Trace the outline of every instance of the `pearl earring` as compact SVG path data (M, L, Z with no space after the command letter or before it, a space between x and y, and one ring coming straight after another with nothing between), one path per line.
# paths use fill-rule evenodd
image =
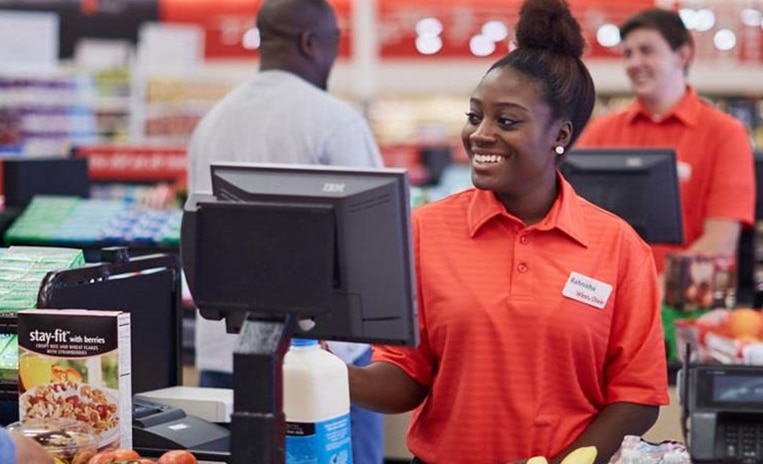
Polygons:
M564 154L565 150L565 149L563 146L559 145L554 148L555 153L560 156Z

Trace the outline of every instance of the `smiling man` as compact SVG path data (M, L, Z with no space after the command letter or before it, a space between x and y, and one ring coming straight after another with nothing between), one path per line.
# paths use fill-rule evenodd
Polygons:
M577 143L581 147L668 147L676 149L684 227L684 242L681 246L652 245L659 272L663 270L667 253L673 250L683 250L687 254L735 254L742 225L751 225L754 217L755 186L752 151L746 128L737 120L704 102L687 82L688 71L694 55L694 45L691 35L676 12L661 9L649 9L632 16L620 28L623 45L625 68L636 97L635 101L622 111L592 121Z

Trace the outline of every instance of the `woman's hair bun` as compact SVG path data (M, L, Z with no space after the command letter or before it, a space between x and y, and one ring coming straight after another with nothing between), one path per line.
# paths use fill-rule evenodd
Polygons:
M566 0L526 0L521 8L519 20L517 26L515 40L519 48L546 50L550 52L568 55L580 58L585 48L585 40L582 35L580 25L572 15Z

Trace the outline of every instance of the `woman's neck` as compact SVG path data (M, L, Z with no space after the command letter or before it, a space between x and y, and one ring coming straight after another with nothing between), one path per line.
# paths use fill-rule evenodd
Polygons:
M510 196L505 194L496 193L496 195L503 205L507 212L518 218L527 226L535 224L543 220L551 209L559 193L559 185L555 175L551 185L546 184L533 189L527 192L523 192L519 195Z

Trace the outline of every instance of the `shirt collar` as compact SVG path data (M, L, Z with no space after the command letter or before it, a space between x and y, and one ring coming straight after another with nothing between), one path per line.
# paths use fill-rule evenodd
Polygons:
M661 120L663 121L674 117L686 125L691 127L696 126L699 115L699 109L701 104L701 100L696 92L691 86L687 86L687 90L682 97L671 110L667 112ZM637 119L642 118L651 120L651 115L641 101L636 99L625 112L629 123L634 123Z
M588 247L588 235L582 215L581 200L574 191L571 185L565 180L561 174L557 173L557 179L561 187L559 193L550 210L541 221L527 228L529 229L546 230L558 229L583 246ZM513 221L520 223L519 219L507 212L502 204L492 191L475 189L475 194L471 199L468 207L467 218L470 236L474 237L479 231L484 226L492 219L501 216L508 218Z

